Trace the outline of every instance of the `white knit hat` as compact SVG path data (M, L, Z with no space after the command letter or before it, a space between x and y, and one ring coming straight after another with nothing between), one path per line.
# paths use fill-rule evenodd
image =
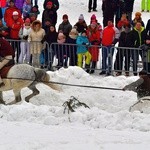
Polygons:
M84 18L83 14L80 14L79 19L80 20L84 20Z
M16 11L14 11L12 15L18 15L20 14Z

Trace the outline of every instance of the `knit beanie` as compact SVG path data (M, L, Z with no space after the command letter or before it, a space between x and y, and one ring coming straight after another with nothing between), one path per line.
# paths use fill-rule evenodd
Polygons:
M84 18L83 14L80 14L79 19L80 20L84 20Z
M96 20L96 15L94 13L91 17L91 20Z

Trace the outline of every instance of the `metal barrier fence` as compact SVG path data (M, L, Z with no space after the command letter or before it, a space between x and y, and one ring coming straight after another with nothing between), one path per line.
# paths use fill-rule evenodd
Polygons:
M62 67L75 66L79 65L79 59L77 53L77 49L82 47L86 47L86 49L90 50L91 58L91 63L89 64L87 69L87 57L89 56L84 53L82 56L82 68L96 71L100 72L101 71L107 74L112 74L116 73L118 75L124 74L129 75L129 73L133 73L135 76L139 72L144 68L147 72L150 72L149 63L149 57L148 52L143 50L139 48L119 47L115 47L109 46L110 47L87 45L81 45L66 43L63 44L53 43L50 45L46 42L44 43L45 47L41 50L42 52L39 56L40 61L39 67L45 68L49 70L54 70L58 69ZM21 43L27 43L26 47L30 49L30 44L32 44L26 41L14 40L8 40L11 44L16 53L15 62L19 64L20 54L22 53L22 49L25 49L23 44L21 48ZM32 66L32 56L31 54L27 61L24 57L23 59L22 57L22 63L28 63ZM96 66L92 68L92 63L95 62Z

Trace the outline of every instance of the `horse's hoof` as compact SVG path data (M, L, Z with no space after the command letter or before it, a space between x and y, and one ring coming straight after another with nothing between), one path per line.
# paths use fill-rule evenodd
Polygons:
M7 105L11 105L16 104L16 100L15 100L11 102L6 104Z

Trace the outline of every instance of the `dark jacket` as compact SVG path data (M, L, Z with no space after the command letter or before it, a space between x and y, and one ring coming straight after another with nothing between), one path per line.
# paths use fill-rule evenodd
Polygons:
M125 4L125 9L124 9L126 13L129 12L133 12L133 10L134 0L124 0Z
M147 22L146 28L147 34L149 34L150 36L150 18Z
M85 21L82 23L78 22L73 26L77 27L77 31L80 33L85 30L87 29L87 25Z
M69 21L65 22L62 22L59 26L58 31L62 30L60 31L62 31L64 35L68 36L72 28L72 26Z
M127 34L124 30L123 32L121 32L119 39L119 45L117 46L122 47L132 47L133 46L132 37L132 33L130 30Z
M140 98L147 96L150 96L150 76L146 75L141 76L137 81L136 81L128 85L123 88L125 90L129 90L133 91L137 93L137 97Z
M49 18L51 20L51 24L53 24L55 26L57 22L57 14L55 10L53 9L47 9L47 8L43 11L42 16L42 25L44 28L45 20Z
M58 0L45 0L43 4L44 9L46 9L46 6L47 2L51 1L53 3L53 7L56 12L59 8L59 4Z
M132 32L131 30L132 34L132 39L133 45L135 48L139 48L139 46L142 46L140 45L145 44L146 38L146 30L144 28L143 26L140 34L136 29L137 28L133 28Z

